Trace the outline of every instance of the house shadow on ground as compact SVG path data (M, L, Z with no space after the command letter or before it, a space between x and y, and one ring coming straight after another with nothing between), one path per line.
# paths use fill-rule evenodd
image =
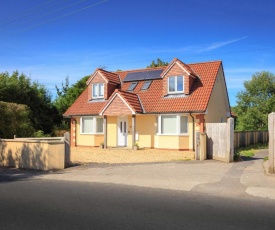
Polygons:
M25 181L31 179L35 179L33 178L49 173L47 172L33 170L30 170L20 169L12 167L4 167L0 166L0 184L3 183L13 182L20 181Z

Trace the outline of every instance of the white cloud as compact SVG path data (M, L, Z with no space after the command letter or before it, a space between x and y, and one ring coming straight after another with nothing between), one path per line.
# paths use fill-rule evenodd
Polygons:
M205 47L201 48L195 51L200 52L205 52L221 48L222 47L226 46L230 44L238 42L247 38L247 36L246 36L244 37L243 37L231 40L219 42L214 43L210 44Z

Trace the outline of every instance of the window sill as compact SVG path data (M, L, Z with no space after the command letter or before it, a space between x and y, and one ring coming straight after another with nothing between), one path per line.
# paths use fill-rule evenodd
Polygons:
M103 98L93 98L89 100L90 103L95 102L103 102L106 100Z
M189 134L188 133L184 134L180 133L182 134L162 134L158 133L155 135L160 136L189 136Z
M80 133L80 135L104 135L104 133Z
M172 94L168 94L163 97L166 98L172 98L183 97L187 97L187 95L183 93L174 93Z

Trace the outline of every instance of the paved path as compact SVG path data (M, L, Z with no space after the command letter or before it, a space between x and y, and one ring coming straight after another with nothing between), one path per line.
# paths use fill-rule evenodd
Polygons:
M13 169L6 169L0 168L0 181L7 179L21 180L26 178L43 179L71 181L93 182L104 183L118 184L152 188L156 188L185 191L191 191L198 192L220 196L234 197L239 196L255 196L264 198L275 199L275 175L265 175L263 165L263 158L268 155L267 150L262 150L253 157L245 159L241 162L228 164L212 160L202 161L194 161L175 163L157 163L135 164L94 164L78 166L55 172L49 173L45 173L21 170ZM1 180L1 174L3 175Z
M263 158L268 155L267 150L262 150L253 157L245 159L241 162L229 164L211 160L201 162L195 161L176 163L157 163L120 165L100 164L94 164L75 167L71 168L55 173L47 174L38 177L44 179L91 182L121 184L145 187L199 192L221 196L244 196L251 195L266 198L275 199L275 175L265 175L263 165Z

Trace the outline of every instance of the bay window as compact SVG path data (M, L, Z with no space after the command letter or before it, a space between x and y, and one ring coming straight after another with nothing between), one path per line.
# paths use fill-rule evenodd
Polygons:
M187 116L177 115L160 115L158 118L158 134L177 135L184 134L188 134L188 118Z
M101 117L96 117L89 116L85 117L81 117L80 122L80 133L83 134L102 134L103 132L103 118Z

